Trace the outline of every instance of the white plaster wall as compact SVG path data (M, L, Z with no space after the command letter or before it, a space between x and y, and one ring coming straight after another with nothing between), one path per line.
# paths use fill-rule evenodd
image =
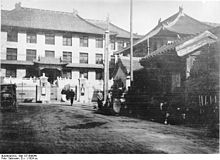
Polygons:
M72 70L72 79L77 79L78 81L79 77L79 71L77 70Z
M6 46L5 48L6 44L7 36L7 32L1 32L1 54L0 59L6 59Z
M26 74L26 70L24 69L17 69L17 73L16 78L23 78Z
M0 76L5 77L6 73L6 69L2 68L0 70L1 73Z
M94 71L89 71L88 74L88 79L91 83L95 83L96 72Z
M18 55L17 59L20 60L26 60L26 49L32 49L37 51L37 57L39 56L44 57L45 55L45 50L48 50L55 51L55 58L59 58L63 56L63 51L70 52L72 52L72 63L79 63L79 56L80 52L83 52L88 53L89 64L95 64L95 56L98 52L98 54L103 54L103 59L104 57L104 48L105 40L103 40L103 48L96 48L96 36L89 36L89 47L80 47L80 38L79 40L80 35L78 34L73 34L72 39L72 46L63 46L63 34L56 34L55 37L55 45L51 45L45 44L45 34L43 33L37 33L37 43L26 43L27 34L25 32L21 33L18 33L18 42L7 42L7 32L2 31L1 34L1 59L6 59L6 48L17 48L17 55ZM109 48L110 54L109 56L113 54L113 49L112 51L110 45ZM116 48L115 52L117 49L117 40L116 43Z

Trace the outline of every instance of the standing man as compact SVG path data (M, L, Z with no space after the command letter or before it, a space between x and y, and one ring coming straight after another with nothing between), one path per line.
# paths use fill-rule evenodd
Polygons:
M70 103L71 101L71 107L73 105L73 101L75 94L75 93L72 88L69 93Z
M103 95L101 91L99 90L97 94L97 97L98 109L102 109L103 105Z

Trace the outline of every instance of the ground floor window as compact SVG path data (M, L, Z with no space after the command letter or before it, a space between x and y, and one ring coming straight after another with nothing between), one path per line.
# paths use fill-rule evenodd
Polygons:
M63 78L67 78L71 79L72 77L71 71L69 70L64 70L62 76Z
M80 73L80 78L84 78L83 77L87 79L88 79L88 71L86 70L81 70Z
M102 80L103 78L103 71L96 71L96 80Z
M16 69L6 69L6 77L14 77L15 79L16 75Z
M26 70L26 77L25 75L26 78L33 77L38 77L38 73L37 70L33 69L30 69L30 68Z

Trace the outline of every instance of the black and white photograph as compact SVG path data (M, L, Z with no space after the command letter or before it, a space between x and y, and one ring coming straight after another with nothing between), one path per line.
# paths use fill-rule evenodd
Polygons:
M56 155L61 155L63 160L67 156L79 154L90 154L101 155L106 154L117 155L122 154L127 156L136 154L147 155L151 154L155 155L164 154L174 155L179 154L195 155L200 154L219 155L219 134L220 68L220 1L198 0L193 1L185 0L29 0L1 0L1 47L0 66L0 148L1 160L17 159L40 160L42 155L50 155L56 159Z

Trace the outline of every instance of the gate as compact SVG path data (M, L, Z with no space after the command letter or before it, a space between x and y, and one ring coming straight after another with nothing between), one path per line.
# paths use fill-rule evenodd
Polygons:
M58 94L57 96L58 87L56 86L51 86L51 100L58 100Z

